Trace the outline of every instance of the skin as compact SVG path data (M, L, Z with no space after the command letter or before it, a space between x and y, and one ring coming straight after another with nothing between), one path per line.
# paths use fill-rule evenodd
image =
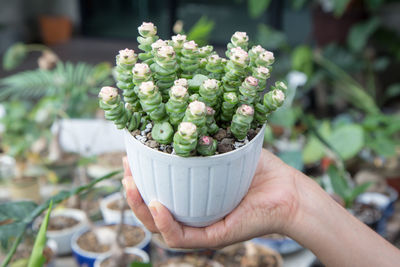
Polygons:
M158 202L153 201L147 206L143 201L132 177L126 158L124 158L124 178L122 182L126 190L128 204L137 216L149 230L155 233L161 233L165 241L170 247L179 248L216 248L247 240L267 234L276 233L287 235L311 250L326 266L396 266L400 261L400 251L354 217L338 204L317 184L311 179L295 169L287 165L267 150L263 150L260 159L253 181L247 194L238 206L222 220L210 226L202 228L197 228L185 226L174 220L168 209Z

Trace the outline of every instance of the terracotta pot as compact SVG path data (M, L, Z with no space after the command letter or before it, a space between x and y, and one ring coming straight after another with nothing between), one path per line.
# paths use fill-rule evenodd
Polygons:
M40 16L39 21L40 29L43 42L47 45L52 45L62 43L67 41L71 38L72 32L72 24L71 20L67 17L61 16Z
M331 13L326 13L318 6L312 10L313 30L313 35L319 47L320 46L324 46L333 42L341 44L346 42L347 37L350 29L354 24L366 18L366 13L363 7L358 5L353 5L348 7L344 14L340 17L336 17Z

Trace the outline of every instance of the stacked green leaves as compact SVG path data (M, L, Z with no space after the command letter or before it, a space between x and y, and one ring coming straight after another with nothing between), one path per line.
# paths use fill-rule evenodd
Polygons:
M131 131L145 128L150 119L152 126L152 138L161 144L172 144L176 154L184 157L197 155L210 156L215 154L218 142L212 138L219 130L229 128L238 141L245 140L250 129L255 129L266 123L268 115L283 104L287 87L283 82L277 82L268 91L266 85L275 59L273 53L258 45L248 49L248 35L244 32L235 32L227 46L226 58L220 57L210 45L200 47L193 41L188 41L185 35L172 36L171 40L161 40L157 35L157 27L150 23L143 23L139 28L139 49L143 51L137 55L133 49L122 49L116 57L115 77L117 81L117 87L122 90L123 102L116 87L103 87L99 94L100 107L104 109L106 119L114 121L118 129L127 129Z

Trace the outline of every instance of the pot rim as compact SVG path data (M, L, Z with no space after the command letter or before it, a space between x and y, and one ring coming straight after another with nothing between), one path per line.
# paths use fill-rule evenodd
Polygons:
M50 216L50 218L59 216L63 216L72 218L78 220L78 223L72 227L66 228L59 230L49 230L48 229L47 234L49 238L55 238L71 234L77 231L77 229L81 228L85 226L87 221L86 215L82 210L76 209L56 209Z
M150 258L148 254L148 253L141 249L137 248L125 248L124 250L126 254L133 254L142 258L143 262L144 263L148 263L150 262ZM97 258L94 264L94 266L100 266L101 263L105 260L111 256L111 254L107 255L102 255L102 256Z
M71 239L71 247L73 251L74 252L88 258L96 259L100 256L106 256L111 253L112 253L112 251L108 251L100 253L87 251L81 248L80 247L77 243L78 238L85 233L90 230L88 227L84 227L86 228L81 229L74 233ZM127 225L135 226L140 228L144 231L145 235L142 241L137 244L136 246L132 247L126 247L126 249L129 248L135 248L142 249L148 245L146 244L149 244L151 240L151 233L143 226L131 224ZM96 227L100 226L104 226L115 225L115 223L111 224L107 224L103 222L102 222L95 224Z
M266 124L263 124L256 136L250 141L248 143L237 149L221 154L209 156L184 157L167 153L162 152L151 148L142 143L138 140L125 128L123 129L125 133L125 134L129 135L132 140L136 143L141 145L145 147L146 150L150 152L157 153L166 157L174 158L182 160L191 161L195 160L198 161L206 161L210 159L218 159L231 156L238 153L242 150L249 146L250 144L254 143L261 133L263 133L266 126Z

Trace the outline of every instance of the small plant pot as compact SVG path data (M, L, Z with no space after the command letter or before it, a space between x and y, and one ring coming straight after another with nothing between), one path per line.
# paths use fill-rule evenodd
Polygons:
M59 210L54 210L51 214L51 218L54 218L58 216L63 216L68 217L74 219L79 222L71 227L58 230L54 230L48 229L47 232L47 236L50 240L54 240L57 245L57 255L64 255L72 253L71 243L71 239L74 233L83 229L87 227L87 220L86 215L83 211L76 209L61 209ZM41 222L37 221L36 223L38 224ZM36 226L39 227L39 225Z
M39 19L40 29L43 41L47 45L52 45L66 42L71 39L72 33L72 24L71 20L67 17L61 16L41 16Z
M78 231L73 235L71 240L71 244L73 255L75 259L79 266L92 267L94 266L94 263L97 259L109 256L111 252L110 251L100 252L95 252L87 251L81 248L78 244L78 239L90 229L87 227ZM129 248L134 248L141 249L147 252L149 251L149 246L151 239L151 234L145 227L141 227L145 234L144 238L140 243L133 247L126 247ZM108 224L100 223L95 226L100 226L115 225L113 224Z
M117 224L119 223L121 218L121 214L119 208L117 209L113 209L109 206L114 202L123 199L124 202L125 200L121 194L121 193L117 192L117 193L112 194L104 198L100 201L100 208L103 219L103 221L107 224ZM129 209L124 211L124 222L127 224L138 225L142 225L141 221L140 220L136 218L135 214Z
M251 240L253 242L264 247L267 247L272 249L280 253L281 254L288 254L296 252L303 249L303 247L291 238L283 236L281 237L273 237L267 236L265 237L255 238Z
M140 258L142 263L148 263L150 260L149 255L144 251L140 249L134 248L127 248L126 250L125 248L125 253L130 255L134 255ZM102 263L107 260L110 256L109 255L107 256L101 257L96 260L94 264L94 267L101 267Z
M129 163L135 182L144 201L148 204L153 200L157 200L169 209L177 220L189 226L200 227L207 226L221 219L233 210L240 202L247 192L254 176L258 161L261 152L265 127L265 125L254 138L245 146L227 153L206 157L192 157L186 158L154 150L134 138L129 131L125 130L125 142Z
M163 260L166 259L173 257L178 257L186 255L191 254L199 256L204 256L209 258L213 256L215 252L215 250L205 249L177 249L168 247L168 246L164 241L161 235L159 234L153 234L152 237L152 253L154 253L157 255L157 259Z

